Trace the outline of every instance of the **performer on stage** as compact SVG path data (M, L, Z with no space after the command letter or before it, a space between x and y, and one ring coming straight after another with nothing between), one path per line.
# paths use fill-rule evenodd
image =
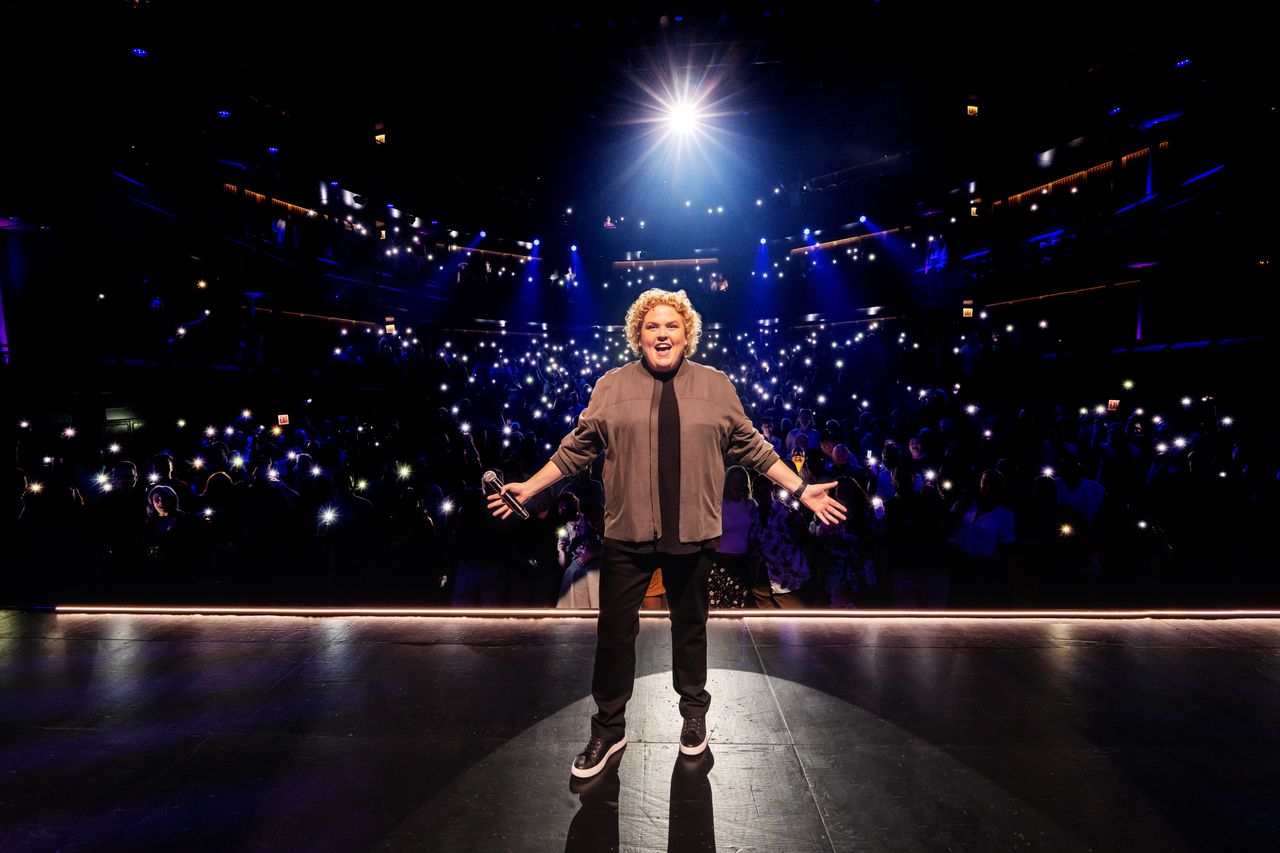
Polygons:
M599 711L591 719L591 737L571 766L574 777L594 777L626 743L624 711L633 689L640 606L654 570L660 568L670 604L673 655L673 680L683 720L679 750L686 755L699 755L707 746L706 635L709 565L720 536L725 454L791 492L824 524L843 523L846 508L828 495L835 483L806 484L752 425L730 380L720 371L687 358L696 352L703 322L684 291L653 289L643 292L626 312L625 325L629 345L639 359L605 373L595 386L588 406L547 464L528 480L502 486L502 491L523 503L563 477L579 472L604 452L605 519L597 645L591 689ZM495 515L504 517L512 512L497 493L488 502Z

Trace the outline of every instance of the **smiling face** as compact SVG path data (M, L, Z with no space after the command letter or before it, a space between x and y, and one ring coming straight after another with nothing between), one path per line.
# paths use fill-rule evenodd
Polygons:
M667 372L678 366L683 356L687 343L684 320L680 313L669 305L659 304L650 310L645 316L642 322L640 339L642 355L648 367L656 372Z

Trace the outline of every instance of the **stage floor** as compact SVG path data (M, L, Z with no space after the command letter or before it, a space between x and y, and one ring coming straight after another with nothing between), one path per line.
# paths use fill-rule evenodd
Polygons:
M588 737L594 623L587 619L73 615L0 612L0 850L80 850L784 851L907 850L1280 850L1280 620L713 619L709 627L711 750L700 761L677 757L679 724L665 619L642 620L635 696L628 710L629 745L611 772L571 791L569 765Z

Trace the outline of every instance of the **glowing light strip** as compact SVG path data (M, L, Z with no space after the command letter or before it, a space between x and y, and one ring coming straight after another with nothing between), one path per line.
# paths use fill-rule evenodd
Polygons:
M611 263L615 272L636 272L639 267L659 269L666 267L684 267L704 265L718 265L718 258L711 257L699 259L667 259L623 261L615 261Z
M494 250L464 246L454 243L448 244L440 243L436 243L435 246L440 249L450 252L465 252L469 254L476 254L490 256L510 258L521 260L535 260L540 261L542 257L531 255L525 255Z
M306 215L310 217L314 217L318 216L318 212L312 209L306 208L277 198L272 200L273 204L284 208L292 212Z
M855 173L860 171L881 168L887 164L902 158L903 154L896 154L886 155L872 162L859 164L804 180L801 187L807 192L814 186L827 187L839 183Z
M958 618L1021 619L1053 618L1108 619L1179 618L1280 618L1280 610L854 610L824 610L810 609L799 611L754 611L750 610L728 611L712 611L713 615L721 616L735 614L743 618L815 617L826 618L856 618L863 617L886 618L900 617L941 619Z
M1183 110L1147 120L1137 125L1137 128L1143 130L1149 129L1157 125L1180 118L1184 114Z
M1121 167L1127 167L1131 160L1137 159L1149 155L1152 150L1148 147L1124 156L1120 158Z
M1119 215L1133 209L1158 197L1159 193L1151 193L1135 202L1125 206L1116 211L1114 215Z
M375 329L380 328L379 324L337 316L315 314L284 310L278 310L282 315L306 319L315 319L367 327ZM277 313L276 309L267 308L254 306L253 310L257 312L270 313ZM249 310L250 306L242 305L242 309Z
M1024 242L1031 243L1037 242L1059 236L1065 233L1065 229L1059 228L1029 238Z
M886 322L898 319L896 315L876 315L871 317L839 321L816 321L798 324L789 328L793 330L808 329L831 327L833 328L841 326L877 323Z
M121 173L120 172L112 171L112 175L118 178L145 190L149 188L144 184L139 181Z
M1227 167L1223 164L1206 171L1183 182L1182 186L1187 186L1193 183L1206 178L1221 171Z
M292 212L304 214L310 217L315 217L319 215L317 211L276 198L270 199L274 205L280 206ZM242 192L256 202L261 203L267 201L268 197L264 194L244 188ZM230 183L224 183L224 191L234 194L238 194L242 191L237 185Z
M710 610L710 616L718 618L785 619L830 618L852 619L875 618L919 618L942 619L969 618L1002 619L1108 619L1125 620L1155 618L1280 618L1280 610L1253 609L1249 610L1068 610L845 610L815 609L793 610L738 610ZM474 617L499 618L595 618L599 611L587 609L523 608L407 608L385 607L268 607L165 605L95 605L67 604L50 608L57 613L75 613L183 615L385 616ZM639 610L640 617L669 617L668 610Z
M889 235L897 232L910 230L910 226L906 226L877 232L847 237L825 242L795 248L790 250L791 254L796 255L819 250L834 248L855 243L862 240Z
M1107 285L1101 285L1071 290L1056 292L1042 295L989 303L984 306L988 308L1037 301L1064 296L1068 296L1097 291L1140 284L1142 280L1128 280Z
M1050 191L1058 187L1072 186L1079 183L1083 183L1088 177L1110 171L1113 166L1113 162L1109 161L1027 190L1009 197L1002 202L998 200L993 203L993 209L997 208L1003 203L1016 204L1031 196L1037 197L1043 194L1046 190ZM1135 157L1144 152L1139 152L1135 154L1126 155L1126 157Z
M417 616L520 617L525 618L567 616L571 617L598 616L597 610L544 608L426 608L366 607L285 607L166 605L89 605L67 604L52 607L55 612L190 615L293 615L316 616ZM668 611L642 611L642 613L659 613L665 616Z
M1039 195L1045 190L1051 190L1056 187L1072 185L1083 181L1093 174L1109 171L1112 167L1115 161L1108 161L1073 174L1008 197L1005 202L997 201L993 203L993 209L1006 202L1011 204L1020 202L1028 196ZM1152 149L1149 147L1121 156L1118 161L1122 167L1127 167L1131 161L1147 156L1151 153ZM1166 151L1169 147L1168 140L1158 143L1155 150Z

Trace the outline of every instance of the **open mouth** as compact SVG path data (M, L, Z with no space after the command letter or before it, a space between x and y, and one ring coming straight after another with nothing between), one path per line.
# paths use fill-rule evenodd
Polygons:
M662 353L667 352L671 350L671 344L657 344L655 348L657 352Z

